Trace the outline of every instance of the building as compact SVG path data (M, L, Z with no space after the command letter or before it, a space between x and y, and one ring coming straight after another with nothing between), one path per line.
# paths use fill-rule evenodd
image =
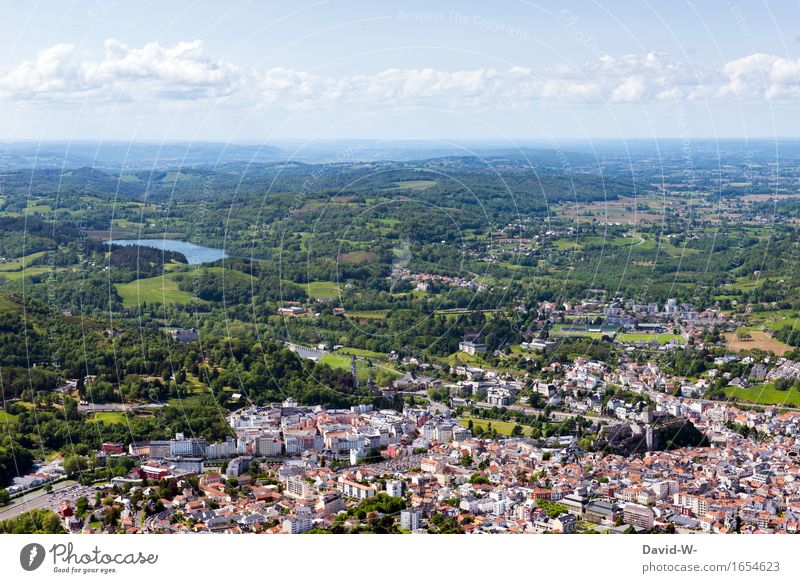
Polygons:
M686 515L701 516L705 515L708 510L707 500L703 497L689 494L675 493L674 496L674 504L677 508L680 514Z
M585 488L578 488L572 493L565 496L561 499L560 503L567 508L569 513L580 517L584 514L586 507L589 502L589 498Z
M101 445L100 451L108 455L124 454L125 449L124 444L120 443L114 443L106 442Z
M288 516L283 522L283 532L287 534L300 534L308 531L312 529L312 521L311 516L298 514Z
M486 344L474 342L475 341L463 341L459 343L459 350L463 352L472 356L481 353L485 353L488 349Z
M171 455L170 450L170 441L149 441L149 457L154 458L162 458L167 457Z
M245 473L252 463L252 458L245 456L241 456L230 461L226 469L226 477L230 478L232 477L237 478L241 474Z
M629 503L624 506L623 513L623 519L625 523L633 526L647 530L653 530L655 515L653 509L647 506L634 503Z
M386 491L389 496L398 497L402 497L404 493L405 487L405 482L398 480L388 480L386 483Z
M312 487L302 475L296 475L294 476L290 476L286 481L286 495L292 497L302 499L308 499L312 496L314 492Z
M170 469L179 469L191 473L202 474L204 470L204 466L203 459L199 457L164 457L164 463L167 464Z
M319 496L315 508L318 514L322 516L326 516L337 513L346 509L346 504L340 493L336 492L327 492Z
M573 514L563 513L551 521L551 530L563 534L574 534L577 529L577 519Z
M188 343L197 341L199 338L199 334L195 328L190 328L188 329L176 329L171 331L171 336L173 340L179 343Z
M342 494L346 497L362 500L375 496L377 492L374 486L368 486L346 479L340 478L339 487Z
M228 438L225 442L213 443L207 445L206 450L206 458L211 459L217 459L231 457L237 453L237 449L236 440L233 438Z
M401 511L400 516L400 529L411 532L418 530L420 527L421 512L416 509L406 509Z
M203 457L206 455L207 441L203 438L199 438L185 439L182 434L177 434L176 439L169 441L169 456L184 456Z
M142 464L138 470L138 475L139 479L158 480L164 478L168 478L173 476L172 472L168 467L162 466L152 463Z
M282 453L282 443L280 439L276 437L260 436L255 439L255 455L263 457L279 457Z
M584 519L590 522L598 523L605 522L614 522L618 511L617 506L612 502L605 500L593 500L586 505L584 513Z

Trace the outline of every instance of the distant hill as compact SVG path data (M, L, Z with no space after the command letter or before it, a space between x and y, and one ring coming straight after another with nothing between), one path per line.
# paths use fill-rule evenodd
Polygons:
M110 170L143 170L186 167L223 165L234 162L271 162L283 159L287 156L279 148L263 145L242 145L202 142L170 143L132 143L107 141L103 142L75 142L11 143L0 152L0 170L41 169L74 169L83 167Z

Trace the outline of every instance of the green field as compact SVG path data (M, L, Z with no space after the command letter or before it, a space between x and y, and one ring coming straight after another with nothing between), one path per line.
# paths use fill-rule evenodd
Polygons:
M576 336L585 337L597 340L601 340L604 334L599 332L577 331L573 331L557 330L555 329L550 332L550 336Z
M726 387L725 392L726 396L754 403L769 405L789 406L800 407L800 392L793 388L786 391L779 391L771 384L765 384L745 388L731 387Z
M4 426L7 424L14 424L17 420L17 416L8 413L4 410L0 408L0 426Z
M386 358L387 354L385 353L377 352L363 349L344 347L338 350L337 349L337 354L341 354L352 355L362 358L366 358L381 359Z
M634 343L642 341L649 343L655 340L661 345L664 345L674 341L684 344L685 340L681 335L669 333L623 333L618 335L614 338L621 342L630 343Z
M49 271L50 267L46 265L29 266L35 260L43 256L46 252L42 251L29 254L23 257L12 259L0 264L0 276L10 281L16 281L29 276L39 275Z
M12 259L0 264L0 272L14 271L22 269L28 266L34 260L39 258L46 253L42 251L40 252L33 253L14 259Z
M309 282L306 287L307 295L311 298L317 299L330 298L335 298L339 296L340 291L336 282L322 281L318 281L314 282Z
M17 271L0 271L0 276L10 281L16 281L28 277L38 275L49 272L50 268L46 266L33 266L35 267L30 267Z
M483 361L479 355L472 356L462 351L458 351L448 356L446 360L450 365L463 364L469 364L484 365Z
M328 353L323 355L319 362L327 365L331 367L349 371L351 367L352 358L349 356ZM370 375L370 369L372 372L373 379L379 370L384 370L375 367L369 368L366 362L357 360L356 363L356 372L361 382L366 382Z
M466 416L468 417L461 417L459 421L463 427L468 427L469 420L472 420L474 429L477 433L479 427L485 430L489 424L496 430L498 434L510 436L514 427L517 424L508 422L496 420L489 420L472 417ZM524 431L525 427L526 426L522 426Z
M388 313L388 310L375 310L373 311L358 311L346 312L346 316L354 318L371 319L385 319Z
M763 327L769 330L778 330L786 328L800 329L800 313L793 310L780 310L768 312L756 312L752 313L750 319L752 324L751 328L757 330Z
M570 239L563 238L559 239L556 239L552 242L556 249L560 251L578 249L582 249L582 247L577 241Z
M374 261L377 257L376 253L365 251L353 251L340 255L338 258L338 262L346 264L357 264L365 262Z
M201 302L190 293L178 289L178 284L170 274L137 280L124 284L116 284L116 288L126 307L136 307L142 303L155 304L188 304L193 301Z
M396 188L401 189L405 189L420 190L429 188L436 185L438 181L432 180L411 180L409 181L401 181L396 183Z
M111 411L109 412L96 412L87 417L87 421L93 423L102 422L110 425L115 424L127 424L127 419L124 412Z

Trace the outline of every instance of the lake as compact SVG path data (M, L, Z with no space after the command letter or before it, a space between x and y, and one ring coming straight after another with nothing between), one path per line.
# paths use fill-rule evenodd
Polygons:
M108 240L104 242L107 244L112 244L124 246L145 246L161 250L178 252L183 254L186 258L189 265L193 265L216 261L228 256L223 249L207 247L184 241L167 239L120 239L118 240Z

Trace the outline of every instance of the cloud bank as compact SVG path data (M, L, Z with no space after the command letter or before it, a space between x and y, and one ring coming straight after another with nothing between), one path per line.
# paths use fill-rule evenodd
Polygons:
M57 44L41 50L35 57L0 72L0 104L23 102L134 104L152 102L161 106L198 104L255 109L319 109L347 107L413 107L474 108L523 107L539 102L586 104L705 101L716 102L762 102L797 99L800 94L800 61L767 54L753 54L727 62L720 68L703 68L675 61L665 54L653 52L615 57L606 55L578 67L566 65L538 71L522 67L469 69L452 71L433 69L388 69L372 73L337 77L318 72L279 68L255 69L208 56L200 40L181 42L171 47L152 42L137 48L109 38L101 58L79 55L73 44Z

